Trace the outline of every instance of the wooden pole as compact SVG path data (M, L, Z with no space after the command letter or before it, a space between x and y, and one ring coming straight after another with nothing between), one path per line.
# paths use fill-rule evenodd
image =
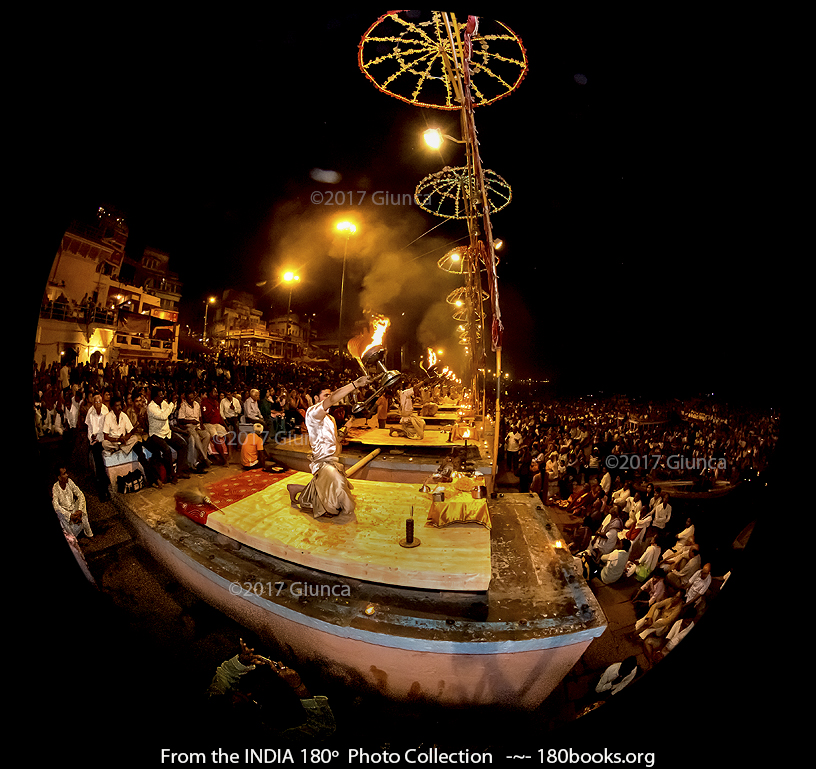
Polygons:
M381 449L377 448L356 463L350 468L346 470L346 476L350 476L352 475L373 459L380 453Z

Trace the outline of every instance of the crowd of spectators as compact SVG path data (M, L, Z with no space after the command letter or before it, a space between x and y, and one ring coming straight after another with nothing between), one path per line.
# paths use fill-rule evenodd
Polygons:
M712 585L711 543L701 541L691 517L673 515L671 489L707 491L716 484L730 487L767 469L779 437L779 419L771 413L750 413L711 404L658 403L630 406L626 401L614 399L603 401L579 398L546 402L504 402L499 436L510 481L516 476L519 491L538 493L545 504L557 506L569 514L572 524L563 526L577 565L592 585L634 585L631 597L638 620L631 640L642 642L646 658L653 663L672 651L699 619ZM729 571L716 581L721 586L730 575Z
M575 480L581 485L602 474L605 467L624 480L663 482L686 481L702 492L722 483L734 484L747 476L765 469L778 439L778 419L771 414L752 414L720 407L676 402L631 405L623 399L591 400L579 398L554 400L545 403L507 402L503 403L500 442L507 454L508 468L519 477L519 491L527 491L542 462L554 461L555 473L548 472L548 481L558 485L562 497L567 497Z
M258 356L240 363L225 354L171 362L148 361L144 362L77 363L71 360L33 367L34 419L37 438L54 438L60 442L60 463L67 468L86 466L90 456L100 498L107 498L108 481L103 463L103 453L135 451L148 484L158 486L196 472L205 472L212 463L228 463L231 451L256 446L256 440L244 440L244 433L264 432L266 439L301 432L314 385L323 384L334 389L359 375L359 365L349 360L342 371L324 365L287 362ZM340 404L335 414L339 423L344 419L349 404ZM240 457L247 468L259 462L257 452L253 458ZM143 448L149 451L150 461L145 458Z
M672 651L698 622L712 583L712 567L691 518L672 518L672 496L660 484L692 480L697 490L719 482L733 484L768 467L778 440L779 418L771 414L752 414L706 404L656 403L632 406L623 400L578 399L503 403L499 437L506 468L516 477L519 491L537 493L545 504L557 505L570 515L574 524L565 527L576 562L589 581L608 585L629 580L637 620L632 637L642 642L646 657L653 663ZM273 435L299 433L316 384L335 389L360 375L358 364L348 360L345 369L259 358L239 363L224 354L170 363L130 363L33 365L34 425L39 437L53 436L61 441L60 467L53 491L53 503L69 536L93 536L83 493L67 475L72 466L91 459L101 499L107 494L107 480L101 461L102 452L136 451L149 485L160 485L230 459L230 442L223 439L249 425L249 434L265 431ZM636 673L632 657L607 669L596 691L614 694L628 684ZM244 469L263 464L263 441L252 457L240 454ZM697 458L723 460L698 469L693 461ZM342 423L349 404L339 406L337 421ZM170 448L179 460L175 470ZM156 458L147 461L143 448ZM673 465L669 457L685 458Z

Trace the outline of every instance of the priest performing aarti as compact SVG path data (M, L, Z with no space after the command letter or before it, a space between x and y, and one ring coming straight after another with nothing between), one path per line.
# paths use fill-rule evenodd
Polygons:
M428 348L429 365L426 369L420 361L420 366L425 372L427 379L424 386L420 388L420 417L432 417L437 415L439 398L436 387L438 382L439 376L436 370L437 357L431 348Z
M306 411L305 422L312 451L309 456L310 470L314 477L307 485L289 484L287 488L292 504L307 512L311 512L315 518L325 515L334 516L343 513L353 513L355 506L355 500L351 493L352 487L346 476L344 466L339 458L342 449L336 423L329 409L370 382L371 378L366 375L332 392L328 386L319 386L312 393L315 403Z
M422 440L424 436L425 424L425 420L421 417L414 413L414 388L410 387L399 391L398 394L400 405L400 424L391 427L389 432L390 436L396 435L405 437L412 440Z
M373 415L377 410L377 399L400 380L401 372L387 371L382 361L386 353L381 341L389 324L388 319L377 316L371 319L370 333L360 335L349 341L348 350L357 359L365 373L353 382L332 392L328 386L319 386L312 394L316 402L306 411L305 422L312 451L309 456L310 470L314 477L306 486L291 484L287 486L292 504L313 514L315 518L325 515L333 516L354 511L355 501L351 493L352 487L346 476L344 466L340 460L341 440L335 420L329 413L330 408L348 397L354 402L351 419ZM357 401L356 392L362 387L371 383L375 384L375 391L362 403Z

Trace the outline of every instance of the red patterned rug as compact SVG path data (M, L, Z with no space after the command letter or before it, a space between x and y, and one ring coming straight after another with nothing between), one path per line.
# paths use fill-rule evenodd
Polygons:
M206 495L213 504L191 502L176 498L176 511L181 514L200 524L206 524L209 514L219 508L225 507L253 495L290 476L297 471L291 470L282 473L272 474L259 469L241 472L229 478L206 487Z

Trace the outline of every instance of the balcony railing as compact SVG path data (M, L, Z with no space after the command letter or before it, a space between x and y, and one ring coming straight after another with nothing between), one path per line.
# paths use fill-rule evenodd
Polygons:
M136 352L137 350L150 351L172 352L173 348L173 339L155 339L138 335L117 333L115 339L116 346L120 348L120 353L126 353L130 351Z
M48 302L40 308L40 318L67 321L73 321L78 323L89 324L93 323L113 326L117 325L117 311L103 308L74 305L58 302Z

